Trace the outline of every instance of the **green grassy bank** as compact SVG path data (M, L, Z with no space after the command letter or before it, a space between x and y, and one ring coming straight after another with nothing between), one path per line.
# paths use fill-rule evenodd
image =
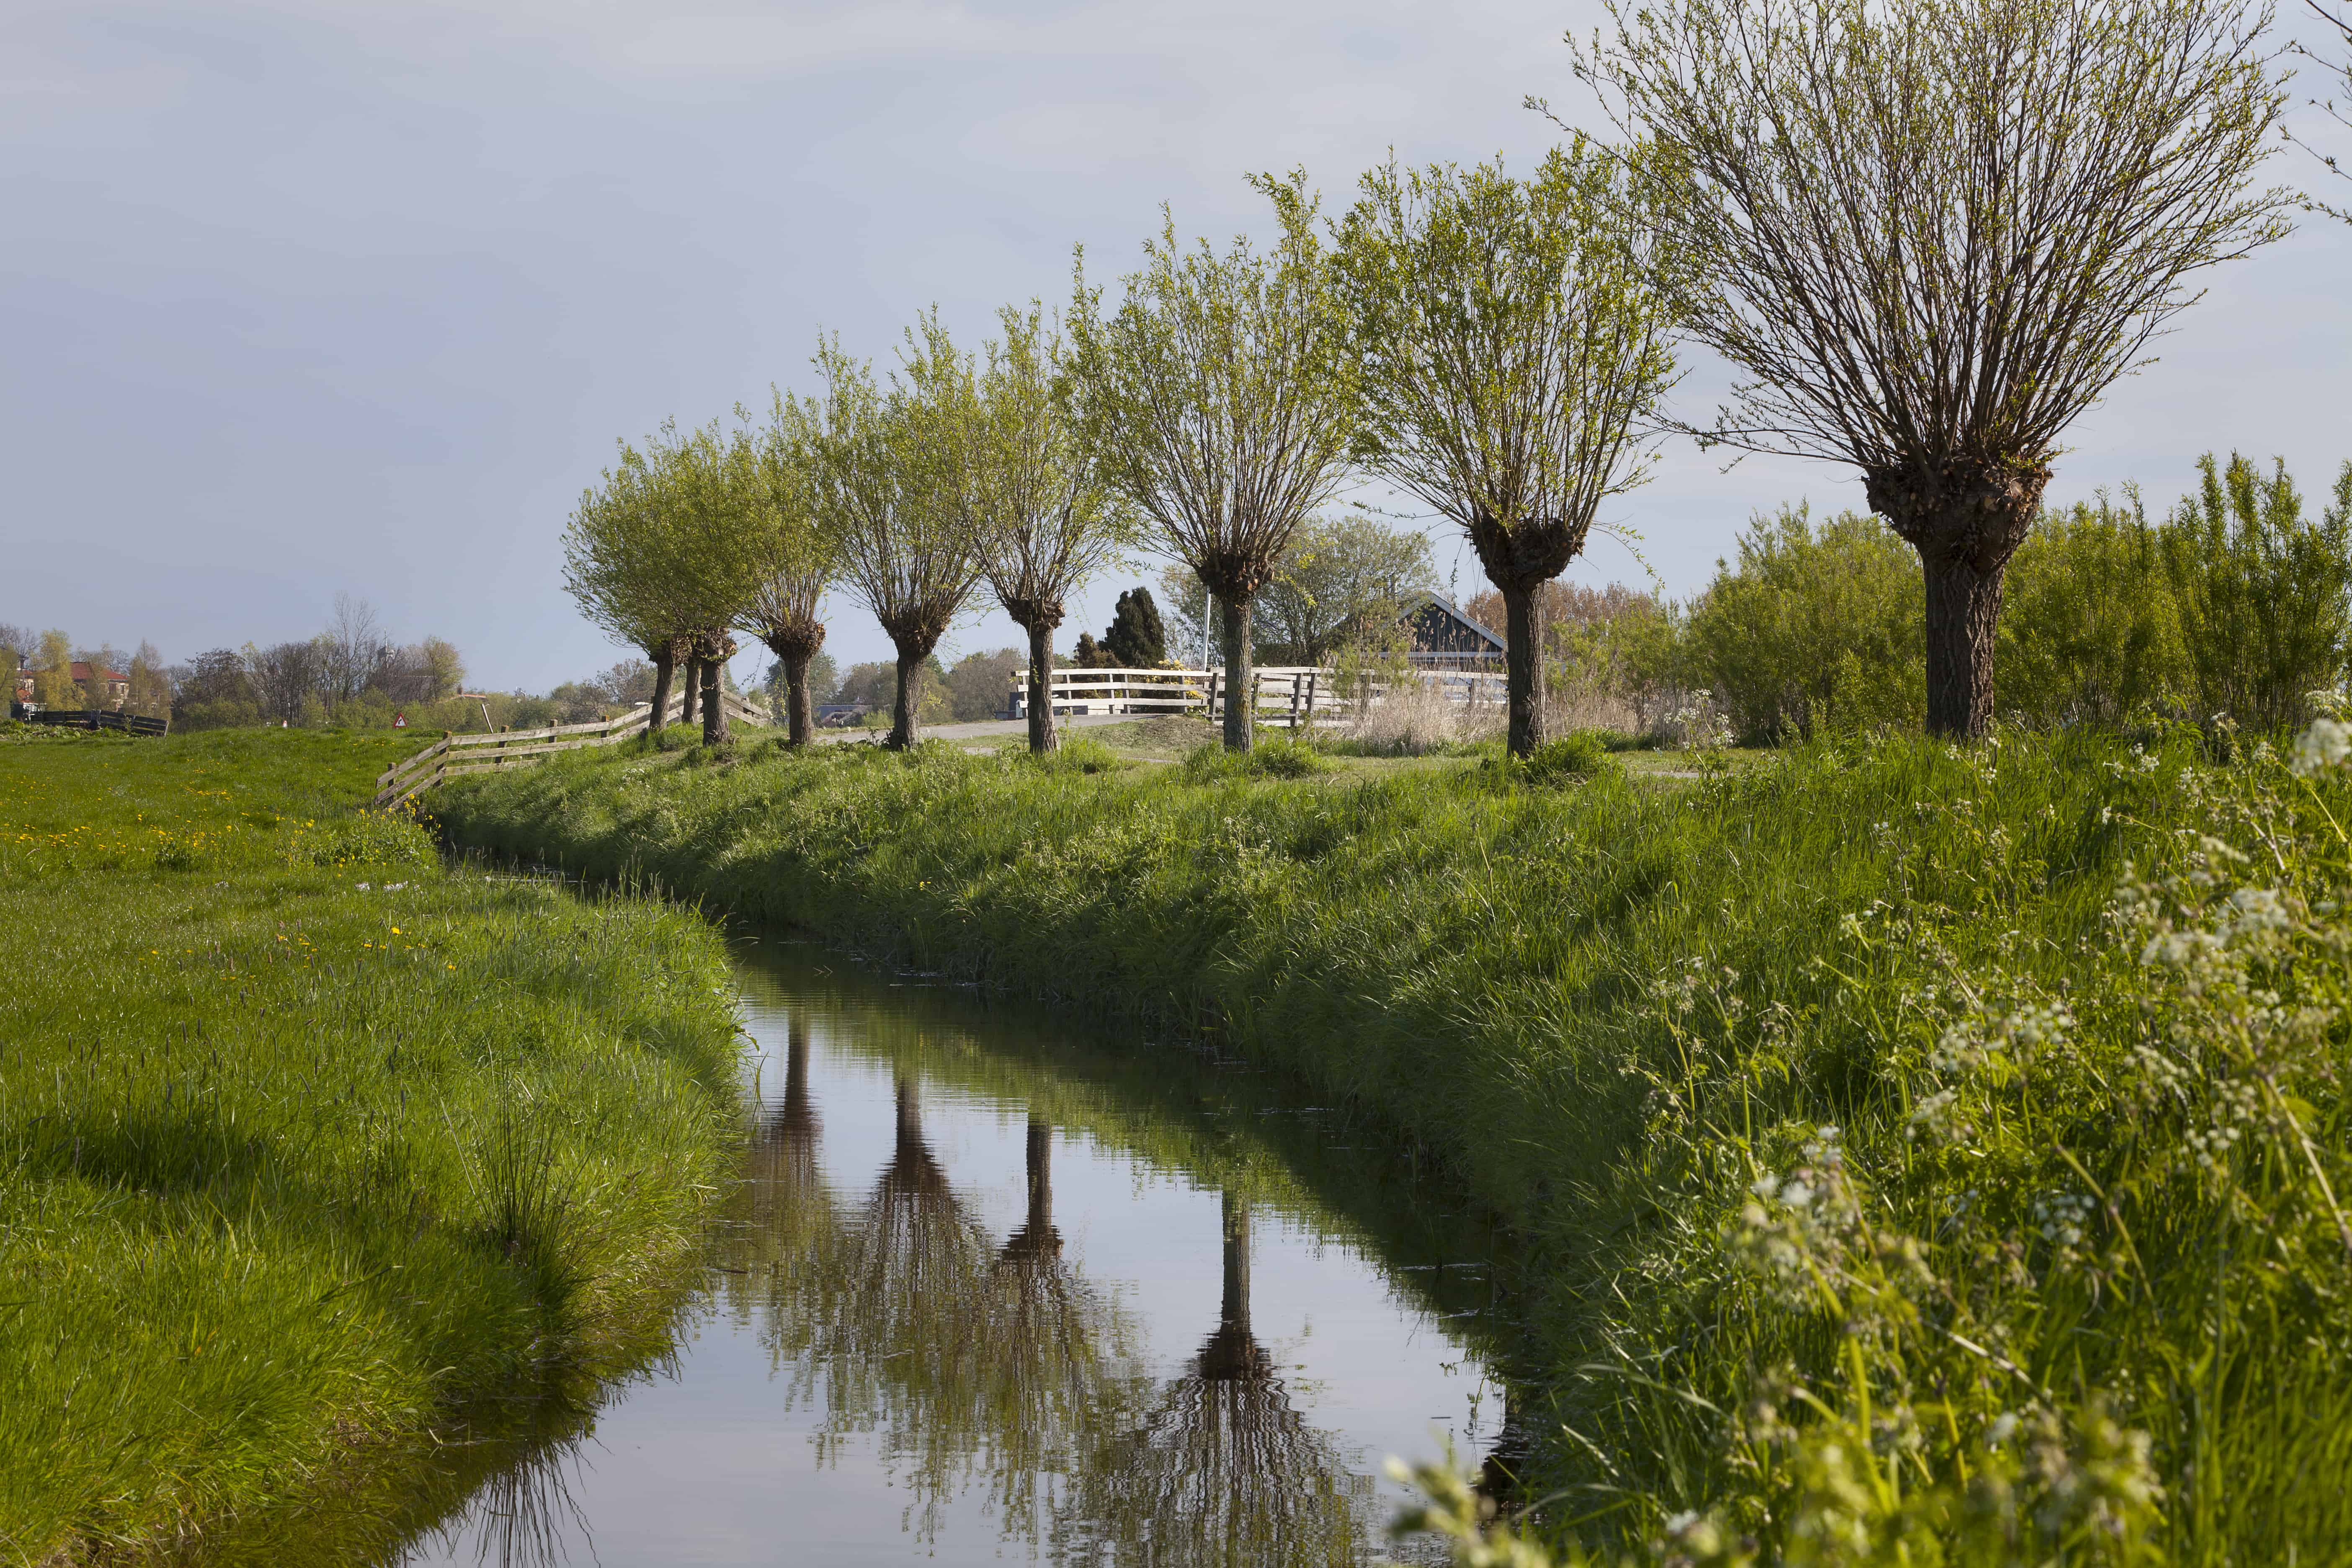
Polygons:
M432 807L454 837L605 875L629 874L1020 991L1214 1031L1423 1141L1541 1243L1539 1448L1554 1533L1694 1563L2337 1562L2352 1552L2352 1233L2345 1096L2348 794L2332 775L2298 779L2263 748L2216 765L2188 738L2144 753L2110 739L2012 739L1969 752L1903 741L1809 749L1694 780L1524 773L1478 762L1273 779L1220 766L1108 768L1098 746L1048 765L953 752L593 755L450 789Z
M452 1500L435 1446L532 1424L659 1346L736 1134L734 1023L721 944L701 921L636 900L589 903L541 885L446 870L415 822L357 812L372 776L415 741L266 731L143 741L33 731L0 736L0 921L12 936L11 976L0 1002L0 1562L45 1563L227 1550L234 1561L362 1561Z

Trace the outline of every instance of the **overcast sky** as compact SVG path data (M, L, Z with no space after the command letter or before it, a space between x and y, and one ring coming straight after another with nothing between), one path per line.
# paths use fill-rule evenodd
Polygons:
M168 657L318 630L340 589L371 600L397 635L455 639L477 685L541 689L620 657L575 615L557 579L563 517L621 437L765 400L770 383L804 387L819 326L879 360L927 302L975 343L1003 301L1066 295L1074 242L1101 277L1129 267L1164 200L1187 235L1269 228L1246 172L1304 165L1335 203L1391 145L1408 162L1505 155L1525 169L1558 133L1519 104L1532 91L1581 120L1560 34L1593 28L1599 5L1227 0L1187 5L895 4L707 6L695 0L514 0L479 5L6 3L0 79L0 453L7 470L0 620L65 628L81 644L156 642ZM2352 449L2347 230L2312 219L2289 241L2210 276L2210 297L2072 434L2052 499L2134 480L2168 505L2206 448L2284 456L2315 503ZM1751 460L1732 470L1683 445L1647 489L1615 509L1671 593L1696 591L1757 507L1859 504L1858 487L1834 467ZM870 619L836 602L828 647L845 662L887 650ZM1572 576L1643 580L1627 549L1600 542ZM1156 563L1098 584L1061 635L1107 622L1109 598ZM1016 640L992 614L957 627L951 651ZM1466 594L1480 584L1475 562L1440 529L1436 555ZM1699 364L1683 394L1696 414L1720 376ZM2272 165L2284 181L2314 177L2292 150Z

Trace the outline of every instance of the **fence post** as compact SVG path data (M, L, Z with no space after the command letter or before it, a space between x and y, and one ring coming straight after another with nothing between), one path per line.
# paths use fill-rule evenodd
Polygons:
M1206 708L1206 719L1213 723L1219 716L1218 706L1220 679L1223 672L1213 668L1210 673Z
M1294 672L1290 681L1289 725L1295 738L1300 723L1300 702L1303 687L1303 677Z
M1308 673L1307 677L1307 698L1306 704L1307 717L1310 729L1313 728L1318 679L1319 676L1319 669Z

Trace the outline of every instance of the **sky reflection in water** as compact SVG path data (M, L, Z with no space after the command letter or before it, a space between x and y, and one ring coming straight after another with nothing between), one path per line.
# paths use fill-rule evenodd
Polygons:
M1504 1397L1471 1347L1495 1328L1486 1237L1292 1097L1166 1048L1116 1053L1071 1038L1038 1015L986 1007L958 993L880 979L813 946L748 947L742 975L761 1100L746 1183L669 1365L615 1389L585 1438L518 1466L481 1489L457 1521L412 1546L403 1563L822 1563L1325 1564L1391 1560L1383 1530L1399 1495L1380 1471L1387 1455L1427 1456L1450 1434L1467 1459L1495 1446L1504 1422Z

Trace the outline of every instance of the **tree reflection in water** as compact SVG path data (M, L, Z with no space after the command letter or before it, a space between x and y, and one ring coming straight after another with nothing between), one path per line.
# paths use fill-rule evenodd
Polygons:
M1093 1289L1064 1261L1062 1239L1053 1222L1051 1180L1052 1125L1041 1118L1030 1117L1025 1138L1026 1213L995 1260L990 1316L989 1405L1000 1458L993 1499L1008 1531L1036 1540L1055 1501L1049 1491L1102 1431L1121 1425L1147 1381L1139 1372L1136 1332L1109 1300Z
M1259 1564L1354 1564L1362 1560L1370 1530L1372 1489L1328 1435L1307 1425L1293 1407L1250 1323L1250 1212L1245 1202L1229 1192L1223 1195L1223 1286L1219 1324L1182 1374L1167 1384L1155 1407L1140 1423L1112 1431L1085 1454L1051 1531L1055 1559L1075 1564L1150 1564L1157 1568L1237 1568Z
M944 1502L980 1479L1007 1533L1036 1538L1055 1477L1070 1467L1092 1427L1117 1421L1132 1388L1133 1331L1111 1301L1081 1281L1065 1263L1051 1219L1050 1127L1032 1123L1025 1224L1001 1251L951 1188L923 1136L916 1080L897 1077L894 1150L860 1223L848 1227L833 1266L830 1298L806 1366L821 1381L829 1413L821 1441L831 1458L850 1434L876 1434L885 1464L910 1488L907 1523L923 1542L935 1539Z
M822 1126L809 1086L810 1037L805 1017L795 1013L788 1022L785 1091L773 1113L761 1119L748 1152L740 1227L734 1233L723 1279L727 1301L738 1321L758 1321L761 1336L776 1367L798 1363L806 1352L842 1234L843 1215L822 1176L817 1159Z
M1251 1206L1233 1191L1223 1195L1222 1293L1216 1329L1173 1379L1150 1377L1136 1322L1070 1264L1054 1218L1052 1122L1031 1116L1025 1136L1026 1204L1019 1223L1000 1246L952 1186L925 1136L917 1078L898 1068L891 1155L861 1209L841 1202L818 1163L823 1126L811 1090L808 1016L790 1017L784 1095L757 1126L722 1262L722 1310L755 1327L793 1404L820 1409L819 1463L853 1462L853 1440L872 1437L880 1460L910 1494L901 1526L933 1542L951 1500L977 1489L1008 1540L1026 1540L1063 1563L1173 1568L1359 1563L1375 1540L1372 1486L1329 1436L1302 1419L1250 1325ZM492 1480L467 1512L481 1560L521 1568L564 1560L563 1540L586 1535L564 1481L578 1437L549 1443Z

